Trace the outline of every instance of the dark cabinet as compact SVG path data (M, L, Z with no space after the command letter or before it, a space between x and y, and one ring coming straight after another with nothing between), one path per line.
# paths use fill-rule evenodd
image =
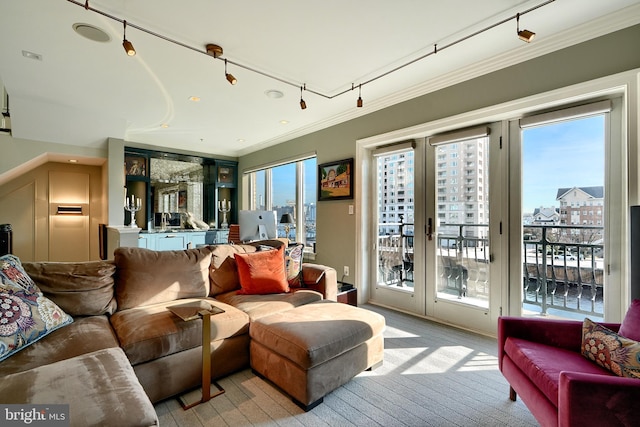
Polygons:
M186 217L204 221L212 229L222 229L226 218L226 225L237 223L238 197L238 177L237 162L210 158L152 151L134 148L126 148L124 165L125 183L125 195L128 199L141 200L141 209L134 215L137 226L146 230L154 230L185 228ZM131 213L125 210L124 224L128 226L131 222Z

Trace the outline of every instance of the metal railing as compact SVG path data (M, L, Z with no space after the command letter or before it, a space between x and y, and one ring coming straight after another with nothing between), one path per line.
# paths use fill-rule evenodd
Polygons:
M603 317L603 266L604 248L602 244L603 227L599 226L530 225L525 227L525 238L523 242L523 303L539 307L541 314L546 314L552 309Z
M599 226L529 225L524 227L522 276L523 302L526 309L546 314L553 310L603 317L603 261L604 249L602 243L603 228ZM489 301L489 242L487 236L488 224L448 224L440 226L440 232L437 237L438 273L437 291L460 297ZM378 282L387 286L412 289L414 284L413 223L380 223L378 237Z

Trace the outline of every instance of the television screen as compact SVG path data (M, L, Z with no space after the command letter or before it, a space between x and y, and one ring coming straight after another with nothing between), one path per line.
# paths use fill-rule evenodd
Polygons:
M239 213L238 220L240 231L240 240L244 242L250 241L272 239L277 238L277 216L276 211L241 210L240 210Z

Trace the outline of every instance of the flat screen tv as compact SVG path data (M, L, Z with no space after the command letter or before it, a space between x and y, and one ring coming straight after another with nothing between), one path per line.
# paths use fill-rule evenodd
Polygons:
M240 240L244 242L250 241L272 239L277 238L277 216L276 211L242 210L240 210L238 217Z

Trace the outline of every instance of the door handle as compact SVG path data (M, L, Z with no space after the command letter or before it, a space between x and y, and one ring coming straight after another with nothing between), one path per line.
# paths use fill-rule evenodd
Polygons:
M433 222L432 218L428 218L427 233L427 237L429 241L432 240L433 236Z

